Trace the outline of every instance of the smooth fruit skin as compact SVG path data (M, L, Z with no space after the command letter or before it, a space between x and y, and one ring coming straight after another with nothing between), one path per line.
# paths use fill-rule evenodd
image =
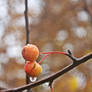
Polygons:
M32 77L36 77L40 75L42 73L42 69L41 65L36 62L37 61L34 62L26 61L26 65L25 63L24 69L27 74L28 75Z
M39 54L39 50L37 46L32 44L28 44L25 46L24 47L22 50L22 55L26 61L34 61L38 58Z

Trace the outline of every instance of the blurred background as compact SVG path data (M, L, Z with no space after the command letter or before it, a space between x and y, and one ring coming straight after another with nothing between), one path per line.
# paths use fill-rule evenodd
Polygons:
M40 51L65 51L68 49L70 49L74 55L74 56L79 57L80 57L88 53L92 52L92 22L92 0L28 0L29 11L28 16L29 14L30 32L30 43L35 44L39 47ZM25 77L24 66L25 60L22 58L21 51L26 42L25 21L24 16L25 4L25 0L0 0L0 87L9 88L11 88L18 87L25 84ZM87 61L89 62L84 63L71 71L56 79L53 85L55 92L92 92L92 60ZM68 57L61 55L53 54L46 58L42 64L43 69L43 73L39 77L39 79L44 78L51 74L56 72L63 68L72 62ZM42 85L34 88L32 92L50 92L50 90L48 86L48 83L46 83ZM38 57L42 59L43 56Z

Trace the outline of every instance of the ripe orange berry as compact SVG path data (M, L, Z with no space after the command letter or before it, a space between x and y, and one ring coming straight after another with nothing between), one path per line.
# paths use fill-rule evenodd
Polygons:
M27 61L24 67L24 69L27 74L32 77L36 77L40 75L42 73L42 69L41 65L36 62L37 61L33 62Z
M22 51L22 54L25 60L28 61L34 61L38 58L39 54L39 50L37 46L32 44L28 44L25 46L24 47Z

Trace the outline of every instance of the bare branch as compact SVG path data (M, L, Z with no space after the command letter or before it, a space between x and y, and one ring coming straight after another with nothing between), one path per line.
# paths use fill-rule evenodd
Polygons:
M6 90L3 90L3 92L17 92L22 91L26 89L32 88L42 84L46 82L48 82L52 84L53 81L57 78L69 71L81 64L92 58L92 53L91 53L80 58L76 58L73 56L72 55L71 53L70 55L71 51L69 54L69 52L65 55L67 56L74 61L73 62L73 63L67 66L61 70L43 79L37 81L33 83L28 84L20 87Z
M29 42L29 26L28 13L28 0L25 0L25 12L24 10L25 19L26 31L26 44L30 43ZM30 79L28 75L26 75L26 84L29 84L30 83ZM32 90L30 88L29 90L32 92Z
M29 26L28 13L28 0L25 0L25 9L24 16L25 14L25 19L26 31L26 44L30 43L29 42Z

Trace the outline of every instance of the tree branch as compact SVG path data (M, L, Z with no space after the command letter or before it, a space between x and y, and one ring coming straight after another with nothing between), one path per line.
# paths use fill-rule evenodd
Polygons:
M80 58L77 58L72 55L71 51L68 50L68 51L65 55L69 57L71 60L72 58L73 63L72 63L61 70L43 79L37 81L33 83L28 84L20 87L6 90L1 91L4 92L17 92L22 91L26 89L32 88L42 84L46 82L50 82L49 83L52 82L57 78L69 71L81 64L92 58L92 53L91 53ZM51 83L51 84L52 84L53 83Z

